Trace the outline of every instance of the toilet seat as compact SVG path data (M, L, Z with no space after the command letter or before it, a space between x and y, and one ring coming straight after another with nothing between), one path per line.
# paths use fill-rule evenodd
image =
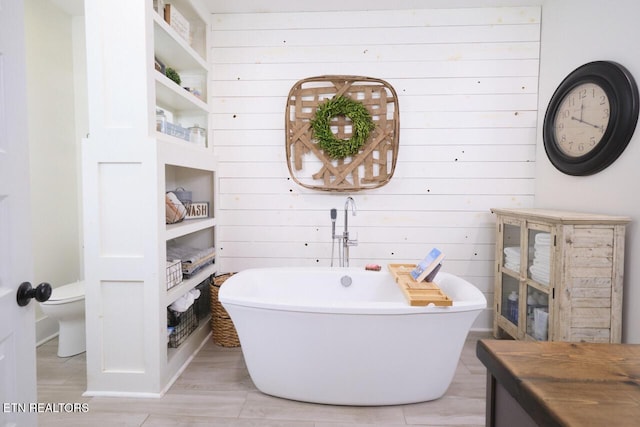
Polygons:
M84 299L85 298L84 287L84 282L76 282L73 283L54 288L53 287L52 293L48 301L40 303L49 305L60 304L68 303Z

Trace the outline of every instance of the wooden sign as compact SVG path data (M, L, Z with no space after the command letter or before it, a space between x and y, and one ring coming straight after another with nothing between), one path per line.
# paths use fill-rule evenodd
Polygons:
M194 219L209 218L209 202L191 202L187 207L187 213L185 219Z

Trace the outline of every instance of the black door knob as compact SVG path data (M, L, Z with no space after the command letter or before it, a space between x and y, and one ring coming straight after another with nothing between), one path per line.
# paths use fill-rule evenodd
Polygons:
M19 306L26 306L30 301L33 298L40 302L46 301L50 298L52 291L51 285L47 283L43 283L39 284L36 288L32 288L31 282L24 282L18 287L17 298L17 302Z

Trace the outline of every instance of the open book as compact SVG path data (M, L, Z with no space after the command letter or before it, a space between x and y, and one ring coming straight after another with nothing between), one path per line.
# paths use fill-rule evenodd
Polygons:
M410 273L414 280L420 282L426 279L428 281L432 281L441 266L441 263L444 258L444 254L439 250L437 248L433 248L429 253Z

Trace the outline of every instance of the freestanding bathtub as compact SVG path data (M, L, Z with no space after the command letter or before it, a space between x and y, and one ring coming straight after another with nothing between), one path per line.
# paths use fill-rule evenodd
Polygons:
M337 405L395 405L433 400L443 396L451 383L465 339L473 322L486 304L485 296L471 283L441 271L434 280L454 302L450 307L415 307L409 305L388 271L375 272L352 268L303 268L272 268L244 270L228 279L220 289L219 299L231 317L237 330L246 364L255 386L264 393L294 400Z

